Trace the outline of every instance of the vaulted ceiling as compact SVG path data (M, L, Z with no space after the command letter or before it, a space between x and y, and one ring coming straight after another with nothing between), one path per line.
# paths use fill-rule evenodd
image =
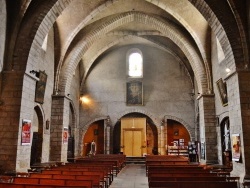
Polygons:
M211 16L215 15L208 5L215 6L212 1L207 1L169 0L61 0L21 0L19 2L21 9L11 17L16 22L12 29L12 41L17 33L27 37L27 39L21 39L12 43L16 49L10 57L19 57L20 51L29 50L22 58L25 62L35 61L35 55L30 53L33 49L42 44L49 30L54 27L56 39L56 53L55 62L57 66L56 84L56 89L60 88L61 91L68 90L72 79L72 74L79 64L82 69L81 74L82 83L91 71L91 67L98 57L114 49L125 45L138 44L147 45L167 51L177 57L185 66L191 77L197 81L198 89L203 93L208 93L212 91L211 64L211 30L218 32L214 34L225 33L218 20L218 26L212 24L217 22L217 18ZM231 8L227 1L220 1L219 6L224 5L225 12ZM227 45L228 39L222 35L217 39ZM230 58L230 48L224 46L223 52ZM8 2L10 7L17 3L15 2ZM12 67L17 66L14 60ZM204 16L207 11L211 11L205 17ZM233 23L235 20L229 21ZM225 51L229 48L229 52Z

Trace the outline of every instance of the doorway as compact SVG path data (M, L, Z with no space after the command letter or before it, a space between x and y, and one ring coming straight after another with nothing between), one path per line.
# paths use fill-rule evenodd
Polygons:
M127 156L136 157L140 157L147 153L146 133L146 118L122 118L121 121L121 133L120 138L121 148L121 152Z
M104 154L104 120L98 120L100 121L93 122L89 127L87 131L84 136L83 141L82 155L84 156L88 156L90 154L91 146L91 142L94 140L96 144L96 154Z
M39 132L34 132L33 135L31 150L31 152L30 165L34 165L36 163L41 163L41 159L42 143L42 138L41 134L37 133Z
M43 134L43 124L44 120L41 109L37 106L34 108L34 112L32 130L33 132L31 149L30 160L30 165L34 165L36 163L40 163L42 162L42 158Z
M124 153L126 156L131 156L138 157L142 156L142 129L135 129L131 128L133 129L123 129L123 133Z
M222 154L222 161L223 165L230 166L232 166L232 154L231 147L230 130L230 124L229 117L225 117L222 121L220 125L221 129L221 138Z

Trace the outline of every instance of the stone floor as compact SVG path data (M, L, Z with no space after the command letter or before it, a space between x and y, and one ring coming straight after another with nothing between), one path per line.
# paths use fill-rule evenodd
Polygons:
M148 188L148 180L146 175L145 164L127 164L119 173L114 179L111 185L110 184L110 188Z

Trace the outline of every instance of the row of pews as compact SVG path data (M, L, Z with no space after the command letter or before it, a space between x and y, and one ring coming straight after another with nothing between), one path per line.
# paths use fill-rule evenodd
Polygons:
M176 156L165 155L161 156L146 156L146 171L148 179L149 188L203 188L201 187L210 188L235 188L239 187L239 177L231 177L230 172L226 169L222 169L210 167L205 165L193 164L189 163L188 158L183 156Z
M6 187L15 188L32 188L43 187L50 188L61 187L98 188L108 188L111 184L113 180L114 176L116 176L125 165L126 160L126 156L118 154L103 155L99 154L94 156L74 159L74 161L69 163L45 163L33 166L27 173L16 173L15 176L10 176L4 175L0 176L0 188Z

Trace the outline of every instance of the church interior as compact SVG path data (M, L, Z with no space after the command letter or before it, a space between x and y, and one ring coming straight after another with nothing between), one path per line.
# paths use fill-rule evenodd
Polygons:
M187 157L189 161L203 165L218 165L230 168L230 175L239 177L239 187L250 181L250 137L247 136L250 131L250 81L249 52L250 2L246 0L94 0L0 0L0 152L0 175L8 172L25 173L34 165L56 161L65 163L80 158L89 158L95 155L124 155L129 157L166 156L176 156Z

